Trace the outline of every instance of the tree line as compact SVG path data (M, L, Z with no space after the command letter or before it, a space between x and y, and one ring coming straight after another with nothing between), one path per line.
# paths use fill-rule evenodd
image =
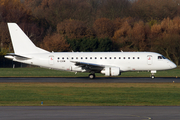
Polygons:
M8 52L13 52L12 46L7 26L7 22L16 22L36 45L50 51L100 51L150 51L159 52L179 65L180 61L180 0L0 0L0 56L4 55Z

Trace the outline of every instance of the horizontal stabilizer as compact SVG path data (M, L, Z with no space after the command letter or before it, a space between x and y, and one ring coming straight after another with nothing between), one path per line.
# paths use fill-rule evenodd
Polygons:
M26 60L24 59L28 60L26 59L31 59L31 57L27 56L18 55L13 53L9 53L4 57L6 58L13 59L11 58L18 57L16 58L21 59Z

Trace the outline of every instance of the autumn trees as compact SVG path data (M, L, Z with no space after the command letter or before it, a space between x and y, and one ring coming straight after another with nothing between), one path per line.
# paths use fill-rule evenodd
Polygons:
M161 53L167 57L169 59L173 60L178 65L180 61L180 17L175 17L174 19L166 18L160 22L155 24L151 26L147 23L145 23L142 21L136 21L134 24L130 25L130 23L126 21L122 24L120 29L116 30L113 37L113 40L117 46L118 44L120 49L128 51L155 51Z
M178 64L180 63L180 48L179 50L180 42L180 16L180 0L0 0L0 50L13 51L6 22L16 22L37 46L41 47L50 51L121 51L119 50L128 51L153 51L161 53Z
M44 39L41 45L41 47L42 47L47 50L50 51L54 51L59 52L68 51L69 49L69 44L68 44L63 36L57 33L56 33L52 35L47 35Z
M77 20L73 20L69 19L70 20L65 20L62 22L58 24L57 25L57 32L62 35L66 37L67 36L69 37L67 38L76 39L82 38L84 37L91 36L91 31L89 34L88 29L88 28L86 24L82 21Z
M178 65L180 61L179 60L180 54L179 56L180 48L180 17L175 17L174 19L166 18L160 23L162 24L156 24L151 27L151 29L152 45L151 45L154 50L159 52L163 54L170 59L176 61L174 62Z
M151 21L152 19L159 20L159 21L163 20L163 19L168 17L171 18L171 19L180 14L180 5L179 7L180 3L180 0L135 0L135 1L132 5L130 14L131 14L132 17L135 17L142 20L148 22L146 21Z
M10 40L9 33L7 27L7 22L26 23L29 21L31 14L30 16L30 11L28 11L25 7L20 1L21 0L0 0L0 45L1 49L5 49L10 47Z

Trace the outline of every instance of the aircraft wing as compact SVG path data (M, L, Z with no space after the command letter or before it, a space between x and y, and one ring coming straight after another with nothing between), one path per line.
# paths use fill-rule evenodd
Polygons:
M92 63L82 62L74 61L70 61L76 64L75 65L83 68L87 70L88 71L100 72L104 67L105 69L105 65L96 64Z

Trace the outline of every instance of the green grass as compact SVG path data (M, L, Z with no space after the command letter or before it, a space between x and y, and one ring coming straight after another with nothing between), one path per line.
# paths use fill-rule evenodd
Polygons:
M42 100L45 106L180 106L180 83L0 83L0 106L40 106Z
M79 73L75 74L74 72L70 72L54 70L47 69L35 67L31 68L0 68L0 77L87 77L89 73ZM180 67L177 67L176 69L164 71L156 71L158 72L154 75L157 77L180 77ZM123 72L120 77L148 77L150 76L150 72L143 72L139 71L141 72ZM97 77L105 76L101 74L96 74Z
M0 106L37 106L41 105L42 100L45 106L155 106L180 106L180 84L178 83L118 83L0 83ZM69 72L60 71L45 69L35 67L37 68L14 68L16 69L8 68L0 68L0 77L87 77L89 73L80 73L76 74ZM180 67L173 70L163 71L158 71L155 77L176 77L174 76L180 77ZM125 72L119 77L149 77L150 73L148 72ZM98 76L104 76L99 74L95 74Z

